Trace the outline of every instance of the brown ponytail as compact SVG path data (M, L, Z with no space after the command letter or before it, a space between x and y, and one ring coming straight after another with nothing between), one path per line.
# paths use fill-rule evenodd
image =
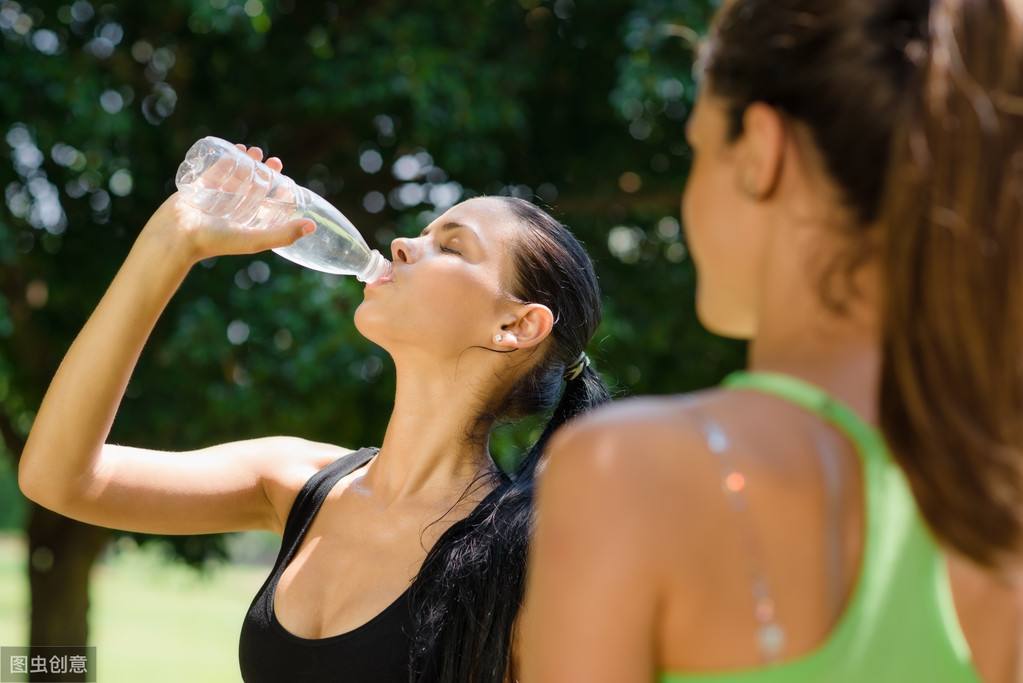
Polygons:
M998 565L1020 549L1023 538L1023 194L1023 18L1002 0L940 0L931 7L930 44L894 133L881 220L885 228L884 266L885 287L883 361L880 408L882 429L909 482L924 517L939 538L968 557L987 565Z

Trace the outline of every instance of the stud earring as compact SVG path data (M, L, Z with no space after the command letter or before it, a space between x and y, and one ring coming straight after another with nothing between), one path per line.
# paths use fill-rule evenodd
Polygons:
M497 334L494 338L495 343L500 343L503 339L503 335L501 334Z
M744 185L744 192L748 198L754 201L759 201L762 197L760 192L755 186L755 182L745 182Z

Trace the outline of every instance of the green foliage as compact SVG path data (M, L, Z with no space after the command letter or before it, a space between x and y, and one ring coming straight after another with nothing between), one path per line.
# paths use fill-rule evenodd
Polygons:
M742 347L704 333L692 311L694 275L678 220L678 202L688 163L683 127L694 93L691 35L707 23L712 2L649 0L482 0L298 2L294 0L174 0L158 3L0 1L0 131L0 180L7 210L0 213L0 419L14 455L60 358L99 298L147 217L171 190L175 168L191 142L207 133L259 145L284 160L287 173L339 205L375 247L417 230L457 199L484 193L536 197L579 234L596 261L605 297L605 320L590 352L619 395L687 390L711 384L740 363ZM378 443L391 408L394 369L383 351L356 333L351 314L362 297L358 283L303 270L271 254L215 260L194 269L162 319L135 374L111 438L159 448L191 448L226 439L282 432L354 446ZM535 433L529 422L496 438L494 448L505 461ZM194 562L218 546L184 538L178 548Z
M23 528L26 520L26 502L17 486L16 475L11 457L0 457L0 532L8 532L17 531Z

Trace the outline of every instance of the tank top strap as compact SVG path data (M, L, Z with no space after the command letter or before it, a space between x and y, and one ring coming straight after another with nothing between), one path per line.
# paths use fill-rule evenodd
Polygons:
M851 408L819 387L793 376L775 372L747 371L737 371L727 376L720 385L727 388L752 390L770 394L800 406L835 426L852 441L861 457L869 467L888 461L888 451L880 431L868 423Z
M312 475L302 487L289 513L282 538L281 558L298 548L297 543L311 524L318 510L334 485L342 478L364 465L375 456L379 449L375 447L365 447L340 457Z
M811 383L782 373L742 371L729 375L722 383L723 387L759 391L782 398L802 407L833 425L851 440L863 464L865 532L860 579L830 640L832 645L857 637L867 638L855 625L870 622L869 633L888 633L888 640L899 643L898 634L908 628L895 628L911 617L921 620L914 628L932 638L950 668L962 669L967 677L976 680L969 664L969 650L955 611L944 557L919 513L908 482L892 456L879 429L873 427L847 405Z

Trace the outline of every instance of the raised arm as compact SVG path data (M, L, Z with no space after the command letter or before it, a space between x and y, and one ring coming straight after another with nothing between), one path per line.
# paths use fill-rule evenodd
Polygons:
M296 439L275 438L229 444L187 453L168 453L104 445L130 376L155 322L191 267L201 259L217 255L251 253L293 242L313 228L311 221L295 221L273 229L251 232L195 211L174 194L151 217L102 300L67 353L41 405L20 462L19 483L26 496L44 506L71 517L98 525L155 533L202 533L255 528L279 530L301 481L342 451Z

